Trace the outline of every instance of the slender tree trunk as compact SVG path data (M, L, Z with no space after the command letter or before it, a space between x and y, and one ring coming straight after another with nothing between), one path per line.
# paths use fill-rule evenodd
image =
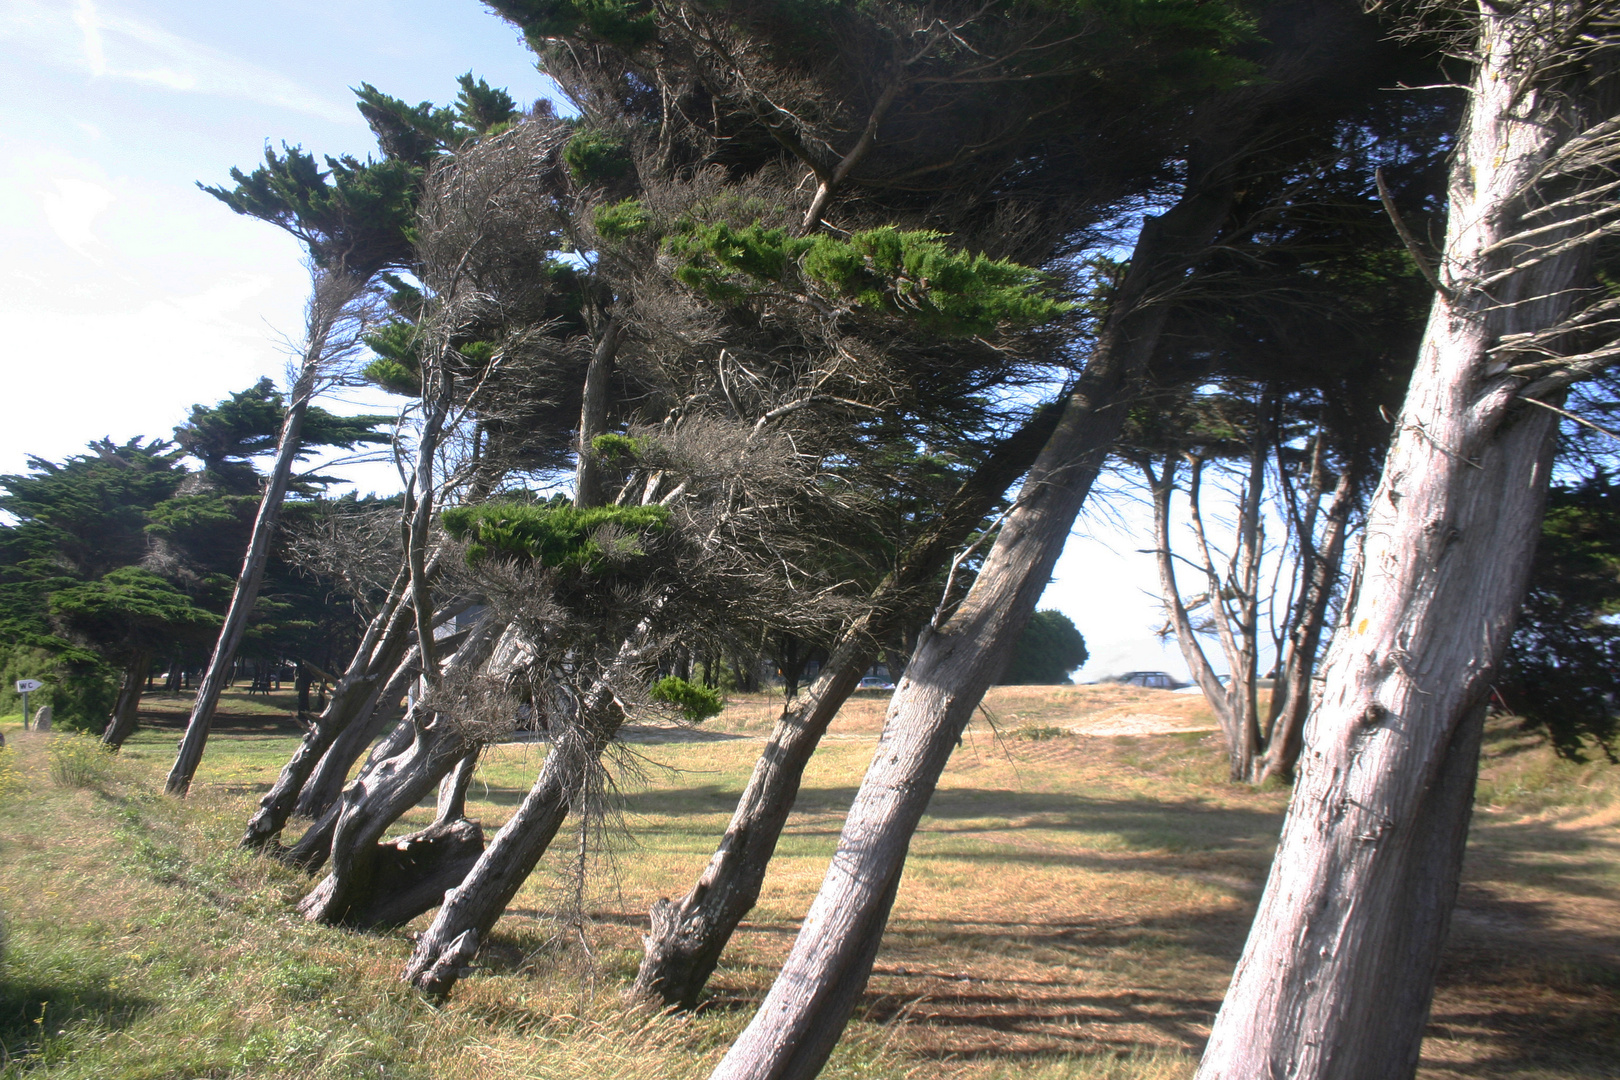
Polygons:
M1291 628L1291 639L1286 662L1273 689L1263 778L1291 782L1303 744L1303 730L1312 700L1312 683L1330 601L1341 571L1350 515L1355 501L1356 480L1348 467L1341 474L1327 512L1323 535L1312 562L1305 595L1301 598L1300 614Z
M1043 409L1003 444L964 483L868 599L865 616L845 630L809 691L786 708L763 751L717 850L691 890L677 905L663 898L651 910L651 927L635 985L637 992L667 1004L692 1008L740 921L756 904L767 868L799 790L803 772L820 739L878 652L878 644L901 627L921 620L927 604L922 589L939 574L952 553L983 520L1011 484L1029 467L1057 423L1058 408Z
M138 708L151 662L151 652L137 653L125 669L113 710L102 737L102 742L113 749L119 748L135 730L138 719Z
M262 582L279 514L301 444L301 429L335 325L361 284L320 273L310 302L309 329L301 366L278 439L277 450L254 523L251 538L213 654L201 682L177 756L165 783L170 795L184 796L203 754L218 701L227 683Z
M1453 164L1443 292L1438 294L1380 485L1369 509L1357 579L1326 663L1323 691L1309 721L1299 777L1264 896L1199 1070L1201 1080L1286 1077L1304 1080L1404 1080L1414 1075L1462 860L1488 689L1522 597L1539 529L1558 417L1523 403L1505 341L1559 325L1589 280L1584 256L1554 211L1527 220L1526 190L1544 175L1558 144L1583 125L1580 74L1555 89L1553 62L1570 63L1562 21L1588 7L1539 1L1513 7L1480 7L1479 64Z
M914 831L954 745L989 685L1001 673L1048 580L1104 456L1121 429L1134 384L1154 350L1168 314L1165 293L1208 244L1229 212L1232 197L1225 182L1212 185L1187 194L1166 216L1145 221L1130 267L1090 362L1064 407L1063 415L1026 481L967 597L944 624L926 631L891 702L876 754L846 819L837 851L781 973L750 1024L712 1075L717 1080L807 1080L817 1074L839 1038L867 979Z

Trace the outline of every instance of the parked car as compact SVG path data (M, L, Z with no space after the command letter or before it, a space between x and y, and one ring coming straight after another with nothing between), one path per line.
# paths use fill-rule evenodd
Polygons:
M894 684L880 677L872 676L862 677L857 687L858 690L894 690Z
M1113 681L1119 684L1150 688L1174 690L1183 685L1180 681L1164 671L1131 671L1117 677Z

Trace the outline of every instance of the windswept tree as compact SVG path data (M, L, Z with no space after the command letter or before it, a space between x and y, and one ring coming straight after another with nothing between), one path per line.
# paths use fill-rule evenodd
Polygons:
M1453 156L1445 241L1436 263L1413 238L1412 252L1436 288L1430 319L1378 488L1371 499L1355 581L1324 667L1324 683L1307 728L1299 778L1259 910L1204 1055L1199 1077L1404 1078L1414 1075L1462 864L1488 695L1523 597L1540 528L1562 403L1569 388L1620 360L1610 298L1593 269L1620 213L1613 195L1620 170L1620 24L1608 0L1535 0L1515 6L1423 4L1413 10L1468 69L1469 102Z
M258 590L277 517L301 443L306 414L322 380L337 377L346 363L363 352L365 336L379 319L372 287L378 274L415 265L411 238L418 194L428 162L450 144L459 144L509 121L514 111L510 97L467 74L455 110L435 110L424 104L414 109L365 85L359 106L377 134L385 155L378 161L328 157L323 172L312 155L294 147L279 155L267 146L264 164L250 173L232 169L233 188L199 186L238 213L268 221L298 238L309 251L312 285L301 357L250 543L213 657L202 679L184 739L166 784L170 793L184 795L201 757L217 702L246 626ZM413 138L412 118L432 128L437 139Z
M1156 349L1172 305L1223 231L1242 228L1233 218L1244 179L1276 162L1279 149L1331 131L1333 120L1375 86L1378 52L1359 13L1341 3L1267 8L1255 52L1270 78L1208 96L1190 114L1208 124L1186 139L1182 194L1163 215L1145 222L1127 272L1109 298L1108 316L1057 425L1000 528L974 584L960 604L942 607L925 632L891 703L879 749L847 817L837 852L784 968L753 1021L715 1072L715 1077L809 1077L819 1071L846 1023L873 962L899 882L909 841L952 750L988 685L999 675L1051 572L1074 518L1123 423L1125 411Z

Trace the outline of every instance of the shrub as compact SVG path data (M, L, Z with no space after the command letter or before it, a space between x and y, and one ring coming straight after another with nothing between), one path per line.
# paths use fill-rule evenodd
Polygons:
M634 199L627 199L598 209L593 213L593 221L598 234L603 240L611 242L622 241L646 231L650 222L649 214L644 204Z
M1020 726L1014 733L1018 739L1030 741L1045 741L1055 738L1070 736L1071 732L1063 728L1051 726L1033 725Z
M110 666L85 650L73 649L63 656L41 648L19 645L0 649L0 715L21 711L21 698L15 691L15 681L26 678L38 679L46 685L29 695L30 710L49 704L53 710L53 726L88 731L99 731L111 710L117 691L117 675Z
M113 760L111 749L93 736L76 733L60 733L52 738L48 749L50 775L55 783L64 787L85 788L97 786L110 778Z
M724 709L724 700L719 692L690 682L672 674L660 680L652 686L650 694L653 700L667 703L678 707L689 722L700 723L719 714Z

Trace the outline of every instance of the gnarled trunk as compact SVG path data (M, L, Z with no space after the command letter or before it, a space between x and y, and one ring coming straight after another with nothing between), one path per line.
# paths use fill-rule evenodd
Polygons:
M400 752L374 763L345 790L331 822L318 822L309 832L318 835L329 827L331 839L327 849L328 879L303 899L298 908L311 920L332 924L346 922L373 903L379 839L396 820L426 796L469 750L467 739L452 717L430 712L419 705L408 716L410 741ZM486 620L477 626L451 663L470 667L481 663L491 644L494 628ZM318 860L317 842L306 844L308 833L287 855L307 865Z
M411 626L411 616L404 603L407 574L399 574L383 608L372 619L350 665L339 680L319 718L307 732L250 819L240 845L254 850L276 840L292 812L299 792L335 738L374 703L380 682L398 666ZM301 695L306 698L308 689L304 664L300 664Z

